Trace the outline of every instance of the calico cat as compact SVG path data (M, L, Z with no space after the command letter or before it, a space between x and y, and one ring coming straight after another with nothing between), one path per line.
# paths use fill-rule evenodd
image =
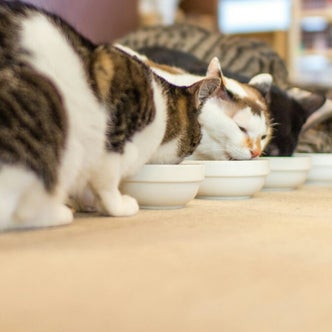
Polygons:
M267 96L272 82L272 78L270 74L261 74L254 77L248 82L244 84L224 76L221 70L220 64L218 58L213 58L208 65L204 65L204 75L211 76L218 76L221 81L221 86L216 92L213 98L211 98L203 105L199 119L202 126L202 139L191 157L197 159L251 159L259 156L270 140L272 133L272 129L266 103L264 96ZM191 74L177 67L169 66L152 61L153 59L144 56L122 45L116 45L129 53L138 57L147 63L155 73L176 85L189 85L202 79L203 76Z
M288 87L288 73L286 65L284 61L269 45L262 41L254 39L222 34L218 32L212 32L198 26L182 23L179 24L143 27L118 39L116 42L138 51L145 47L149 47L153 46L164 47L188 53L207 63L215 56L219 58L222 68L248 77L252 77L261 73L269 73L273 76L273 80L275 84L283 88Z
M268 94L269 111L273 125L273 137L267 145L263 154L269 156L290 156L296 151L308 151L308 146L310 143L307 138L311 132L306 132L309 127L311 128L314 124L332 116L332 104L331 100L325 98L324 94L315 93L296 88L283 89L273 83ZM191 54L174 49L165 48L165 47L152 46L140 49L139 52L145 55L154 61L160 64L165 64L181 68L191 73L198 75L203 75L206 70L207 64ZM230 77L240 82L245 83L250 81L250 78L232 72L227 69L223 71L226 77ZM310 136L311 141L314 139ZM299 139L301 144L298 145Z
M175 86L156 74L139 59L111 45L95 45L81 35L72 27L57 16L18 1L0 1L0 32L1 36L0 61L0 229L51 226L71 223L73 216L72 212L65 204L69 196L79 196L87 186L91 188L104 214L116 216L132 215L138 211L136 199L121 194L119 187L122 178L135 172L166 144L173 142L172 149L167 149L167 162L178 162L193 152L200 140L201 132L198 118L202 106L220 86L220 77L209 77L184 87Z

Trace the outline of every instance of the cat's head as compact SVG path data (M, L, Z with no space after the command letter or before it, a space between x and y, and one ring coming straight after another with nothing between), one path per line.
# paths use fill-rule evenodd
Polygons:
M214 98L210 98L205 104L202 109L200 120L203 130L203 137L201 143L195 152L195 157L201 159L251 159L260 156L270 139L272 134L272 128L266 99L267 100L272 82L272 78L270 74L261 74L254 77L246 84L223 76L218 59L214 58L209 64L207 72L207 76L216 76L220 78L221 82L218 90L215 94Z
M327 99L321 94L312 92L297 88L291 88L287 90L283 90L274 85L270 92L270 103L269 107L272 120L274 124L274 134L270 142L266 148L264 154L274 156L291 156L296 149L301 133L316 124L332 116L332 101Z

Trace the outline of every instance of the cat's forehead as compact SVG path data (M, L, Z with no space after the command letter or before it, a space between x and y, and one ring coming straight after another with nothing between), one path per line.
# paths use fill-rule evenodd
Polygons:
M262 96L258 90L254 88L247 84L244 84L232 79L224 77L223 79L225 83L227 90L231 91L234 94L240 99L251 105L251 106L254 110L258 107L261 111L262 110L266 109L266 104Z

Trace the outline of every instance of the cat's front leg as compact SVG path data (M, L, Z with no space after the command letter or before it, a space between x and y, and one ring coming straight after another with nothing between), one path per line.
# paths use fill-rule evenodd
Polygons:
M114 188L110 190L100 190L98 193L98 197L102 208L102 212L106 213L107 215L111 215L116 217L129 216L133 215L137 213L139 209L138 203L137 203L136 199L128 195L122 195L118 189Z
M99 209L105 214L113 216L130 216L135 214L139 211L139 206L135 198L127 195L122 195L119 189L120 182L123 175L123 169L121 166L121 158L115 154L110 155L112 156L106 156L103 161L102 164L95 173L90 184L95 194L99 204Z

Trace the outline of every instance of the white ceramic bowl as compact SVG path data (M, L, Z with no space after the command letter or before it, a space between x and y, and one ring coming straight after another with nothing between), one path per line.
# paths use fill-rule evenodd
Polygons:
M265 191L280 191L293 190L304 184L307 178L309 171L311 167L311 158L307 156L290 156L288 157L264 157L263 159L269 160L270 164L270 172L266 179L263 189Z
M310 185L314 185L331 186L332 184L332 153L297 153L296 156L307 156L311 158L312 162L312 166L308 174L306 184Z
M269 172L269 164L268 160L257 159L255 160L209 161L185 161L189 163L201 163L205 165L205 179L201 184L198 191L197 198L210 199L246 199L251 197L263 187L265 180L265 178Z
M132 196L136 198L141 208L150 209L169 209L182 208L191 200L196 196L200 184L204 178L204 165L156 165L148 164L143 166L141 170L135 175L126 179L121 186L121 192Z

